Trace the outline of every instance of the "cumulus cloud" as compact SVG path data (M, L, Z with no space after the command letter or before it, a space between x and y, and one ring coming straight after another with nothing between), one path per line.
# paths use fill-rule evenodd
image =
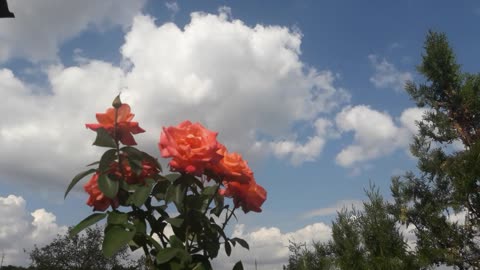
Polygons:
M370 79L376 88L390 88L399 91L403 90L406 81L414 79L413 78L412 74L409 72L402 72L397 69L394 65L388 62L385 58L381 59L379 56L371 54L368 57L375 71L374 75Z
M231 149L249 155L259 149L258 145L269 145L289 136L295 123L311 123L316 134L303 148L293 140L293 147L287 145L286 155L296 162L311 160L319 154L326 138L320 129L329 124L318 115L330 112L348 99L346 91L334 85L334 77L330 71L318 71L305 65L299 58L300 54L301 34L285 27L260 25L248 26L239 20L233 20L223 11L218 14L192 13L190 22L182 28L172 23L157 26L152 17L140 15L136 16L121 48L123 63L119 66L92 59L84 59L75 66L65 67L61 65L50 66L47 70L48 82L51 87L49 94L35 94L31 87L7 69L0 70L0 95L9 102L0 108L0 113L10 116L4 119L0 128L0 179L11 179L28 184L37 183L44 188L59 187L63 189L76 171L81 170L83 165L96 160L100 150L90 146L94 138L94 133L85 129L84 123L95 122L94 112L103 112L121 88L123 101L131 104L136 119L147 132L137 136L137 142L151 154L159 153L156 146L162 126L175 125L184 120L199 121L209 128L220 132L219 139ZM273 152L272 147L266 147L268 151Z
M55 60L60 44L92 26L100 30L108 29L113 26L127 27L135 14L139 13L146 0L134 1L123 0L119 1L113 0L100 1L90 0L81 1L69 0L65 1L45 0L37 1L17 0L9 2L10 10L15 13L16 18L12 20L1 20L0 25L0 62L4 61L13 57L24 57L34 62L42 60Z
M310 244L314 241L319 242L327 242L331 237L331 227L323 223L315 223L293 232L283 233L277 227L263 227L247 233L244 225L236 225L232 237L238 237L246 240L249 244L251 250L247 250L238 245L232 249L232 253L230 257L226 256L224 252L220 253L219 257L213 261L213 265L215 269L231 269L236 262L241 260L244 265L248 269L254 266L256 261L260 269L282 269L282 265L287 264L289 252L289 241L293 241L297 243L305 243Z
M4 255L3 265L25 265L27 262L27 255L22 251L32 249L34 244L41 246L48 243L58 234L66 233L68 227L56 225L56 219L55 215L43 209L38 209L29 214L26 208L26 201L21 197L13 195L9 195L6 197L0 197L0 228L0 249Z
M354 132L354 142L343 149L336 157L336 162L340 165L346 167L352 167L362 162L374 159L391 153L397 149L402 148L406 148L411 140L412 135L416 133L418 128L416 126L415 121L420 121L425 110L420 108L410 108L403 111L397 123L394 120L388 113L376 111L368 106L362 105L352 107L350 106L343 109L336 117L336 125L341 132Z
M326 142L329 137L334 137L337 135L333 129L333 125L331 121L325 118L318 118L313 125L315 129L314 132L315 135L308 138L306 142L303 144L294 139L288 140L281 140L270 142L269 146L274 155L279 158L288 158L293 165L298 165L308 161L315 161L321 153Z

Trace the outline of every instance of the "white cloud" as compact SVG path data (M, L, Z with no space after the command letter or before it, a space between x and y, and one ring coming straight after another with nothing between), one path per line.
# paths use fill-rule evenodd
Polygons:
M423 108L413 107L412 108L408 108L403 111L399 119L402 126L408 129L408 131L412 134L418 133L418 129L417 122L421 120L427 109Z
M410 72L402 72L397 69L394 65L388 62L385 58L381 59L376 55L368 55L368 57L375 70L374 74L370 79L376 88L391 88L397 91L400 91L404 89L405 82L414 78Z
M42 60L55 60L60 44L93 26L100 30L119 25L125 27L130 24L133 16L139 13L145 2L144 0L131 1L123 0L119 1L113 0L100 1L90 0L79 1L71 0L58 1L54 0L39 0L35 1L21 0L9 1L9 7L17 18L9 20L1 20L0 25L0 62L13 57L24 57L34 62Z
M397 224L397 226L400 232L403 236L406 242L408 251L415 251L416 247L417 243L416 245L417 238L415 234L415 226L412 224L408 225L408 226L400 224Z
M236 225L232 237L238 237L246 240L249 244L251 250L247 250L238 245L232 249L232 254L228 258L222 250L218 258L214 260L213 265L215 269L231 269L237 261L242 260L243 265L248 269L254 266L256 261L260 269L282 269L282 265L287 264L289 252L289 241L293 241L297 243L305 243L310 244L314 241L319 242L327 242L331 237L331 227L323 223L314 223L296 231L282 234L281 230L275 227L263 227L247 233L244 225Z
M350 209L354 208L357 210L363 209L363 202L360 200L341 200L330 206L318 209L315 209L307 212L302 215L305 218L320 217L325 216L336 215L338 211L339 213L343 208Z
M314 161L318 158L322 151L327 139L332 138L336 138L340 135L334 130L332 121L325 118L317 118L313 124L314 131L314 135L308 138L304 144L298 142L296 138L279 140L271 142L269 144L270 149L277 158L284 158L289 159L294 166L297 166L305 162ZM269 149L265 150L269 152Z
M0 228L0 251L5 255L3 265L26 265L28 256L22 250L30 250L34 244L40 247L48 243L58 234L62 234L67 231L67 227L56 224L56 216L44 209L38 209L29 214L26 208L26 201L21 197L13 195L5 197L0 197Z
M10 116L3 119L0 129L0 179L10 179L23 183L36 184L40 188L49 189L53 187L64 189L70 178L87 164L98 159L100 150L91 146L95 133L85 129L84 123L95 122L95 112L104 112L120 89L126 88L122 93L123 100L131 104L136 119L147 132L136 137L141 147L154 155L158 156L157 143L162 126L177 124L186 119L202 122L206 127L220 132L219 139L232 150L248 154L260 149L258 135L264 135L272 141L262 141L265 145L288 137L294 124L300 122L312 123L316 134L305 146L294 143L287 156L296 162L314 159L323 147L325 135L317 129L324 129L322 120L316 120L320 114L329 112L348 99L348 95L344 90L334 87L334 77L330 71L319 71L307 67L299 60L301 35L285 27L257 25L251 28L239 20L230 20L226 13L214 14L193 13L191 22L181 29L171 22L156 27L153 18L140 15L136 17L121 49L124 60L120 67L106 62L84 59L77 66L65 67L59 65L48 67L47 74L51 90L49 94L34 94L32 89L7 69L0 70L0 95L9 102L0 108L0 113Z
M414 121L420 120L425 110L417 108L410 108L405 110L400 117L398 125L388 113L376 111L368 106L362 105L357 106L344 108L336 117L336 122L338 129L342 132L354 132L354 142L343 149L336 157L336 162L340 165L346 167L353 167L363 162L387 155L400 148L406 148L411 140L411 137L418 131Z

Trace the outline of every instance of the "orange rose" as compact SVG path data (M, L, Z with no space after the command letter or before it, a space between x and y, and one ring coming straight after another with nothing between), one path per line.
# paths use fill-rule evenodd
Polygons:
M213 167L213 171L218 175L223 178L228 182L233 181L237 181L242 183L246 183L250 182L253 178L253 173L248 165L248 163L243 159L241 155L235 152L228 152L223 145L218 152L220 154L224 157Z
M158 167L150 161L144 160L141 162L142 166L142 171L138 175L134 172L129 164L125 158L122 163L123 163L123 170L125 177L125 181L129 184L145 184L145 178L152 178L159 173ZM118 163L116 162L112 164L110 173L114 173L118 177L123 177L118 167Z
M160 137L159 148L162 156L166 158L172 158L169 164L172 171L184 172L199 176L204 172L205 168L209 168L213 164L218 163L222 156L218 151L220 146L216 138L218 133L209 130L198 123L193 124L189 121L184 121L176 127L164 127Z
M136 145L136 141L134 139L132 134L136 134L141 133L146 131L140 128L138 122L131 122L134 116L131 112L130 106L127 104L123 104L118 108L116 121L117 123L117 130L116 139L121 141L125 145ZM86 127L90 129L95 131L99 128L103 128L109 132L113 137L114 133L115 117L115 108L110 108L104 113L97 113L96 116L98 123L86 124Z
M235 208L242 207L242 209L246 214L250 211L261 212L261 208L260 208L266 199L267 194L264 188L256 183L254 180L253 180L248 183L243 184L238 182L225 182L226 189L219 191L222 195L233 198Z
M113 208L117 208L119 204L117 199L113 200L107 197L102 193L98 187L98 173L95 173L89 181L84 185L84 189L90 196L87 201L87 205L92 206L94 207L94 211L98 210L99 211L105 211L111 204Z

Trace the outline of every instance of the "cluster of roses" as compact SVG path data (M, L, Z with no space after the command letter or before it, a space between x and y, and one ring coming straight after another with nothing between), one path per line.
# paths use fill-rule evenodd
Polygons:
M217 141L217 133L207 129L200 124L185 121L174 127L164 127L160 137L159 147L161 154L164 158L172 158L169 164L172 171L199 176L205 175L210 179L214 179L223 184L225 188L218 190L220 194L233 199L235 208L242 207L244 212L252 211L261 212L261 206L266 199L266 190L256 183L252 172L247 163L240 154L228 151L225 146ZM120 142L125 145L137 145L132 135L145 132L138 123L132 121L133 115L128 104L122 104L115 108L110 108L104 113L96 113L98 123L87 124L86 127L95 131L101 128L105 129L116 142ZM133 171L126 157L119 159L121 164L115 161L110 164L108 172L102 172L113 176L113 179L123 179L129 184L144 184L145 178L154 178L160 171L156 165L147 160L143 160L139 171ZM104 211L110 206L116 208L119 204L118 198L111 199L104 195L98 187L98 180L101 172L96 172L83 188L90 196L86 204L94 207L94 210Z
M242 207L242 210L246 213L250 211L261 212L261 206L266 199L266 192L264 188L256 183L252 172L247 163L240 154L233 152L229 152L224 145L218 142L216 138L218 133L208 130L198 123L192 123L189 121L184 121L176 127L163 128L160 139L159 146L162 156L168 158L172 158L169 164L171 169L178 172L191 174L197 176L205 175L212 176L222 182L226 189L220 189L220 194L233 198L235 208Z

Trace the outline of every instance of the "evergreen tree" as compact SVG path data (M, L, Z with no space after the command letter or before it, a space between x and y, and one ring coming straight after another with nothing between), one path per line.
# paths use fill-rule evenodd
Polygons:
M103 270L107 269L118 270L126 270L141 269L142 261L135 261L129 258L129 252L126 246L111 258L106 258L102 253L101 249L103 237L103 233L101 227L92 227L86 229L84 235L79 235L71 236L68 234L64 235L60 235L49 244L41 248L36 247L29 253L32 263L32 268L39 270Z
M444 264L460 269L480 269L480 236L479 232L480 210L480 121L480 74L462 73L456 61L454 53L448 42L445 34L429 31L425 42L423 60L417 70L425 77L425 83L418 85L412 82L407 83L406 89L418 106L428 109L419 123L419 134L415 136L411 149L412 154L418 158L419 175L410 172L402 177L395 177L392 182L392 191L395 201L394 213L398 219L408 225L412 224L416 228L417 244L417 253L424 266ZM463 144L463 149L453 148L452 143ZM465 220L457 218L465 216Z
M289 260L289 265L284 269L293 270L313 269L324 270L409 270L420 269L417 264L415 256L408 251L406 241L400 231L396 218L389 213L390 206L381 196L378 189L373 186L366 192L369 200L363 204L365 210L359 211L354 209L349 211L345 209L338 213L336 219L332 223L332 240L327 243L314 243L314 249L308 249L303 245L292 243L290 247L291 254Z

